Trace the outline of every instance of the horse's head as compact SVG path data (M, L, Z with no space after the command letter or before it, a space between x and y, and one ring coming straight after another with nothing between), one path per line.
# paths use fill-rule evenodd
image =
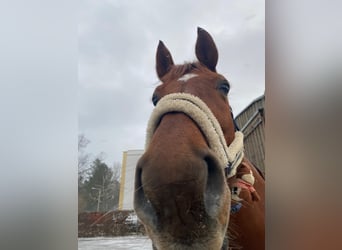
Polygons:
M156 65L157 73L161 83L154 91L152 100L156 108L150 120L146 145L146 151L139 161L136 168L134 204L137 215L143 223L156 249L221 249L226 233L229 220L231 196L227 185L222 161L217 152L211 145L213 139L209 134L215 133L215 129L207 128L215 119L221 130L221 140L228 145L234 140L234 126L227 97L230 86L228 81L215 71L218 59L218 52L212 37L204 30L198 27L198 35L196 43L196 54L198 62L181 65L175 65L169 51L160 40L156 57ZM209 111L214 119L205 118ZM195 117L203 111L206 115ZM192 106L187 108L183 106Z

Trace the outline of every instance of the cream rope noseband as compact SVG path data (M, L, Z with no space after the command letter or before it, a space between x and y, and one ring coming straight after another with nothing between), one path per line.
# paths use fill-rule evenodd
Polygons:
M154 133L163 115L170 112L181 112L187 115L194 120L206 137L210 148L215 152L216 152L221 163L223 169L228 168L228 179L236 174L236 170L243 158L244 154L243 133L239 131L235 131L235 138L228 148L220 125L216 118L206 104L199 98L193 95L186 93L174 93L165 96L160 99L152 113L148 123L145 148L147 148Z

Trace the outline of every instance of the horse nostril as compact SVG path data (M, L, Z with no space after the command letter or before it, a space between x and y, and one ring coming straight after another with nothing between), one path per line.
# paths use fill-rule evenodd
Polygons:
M227 186L225 182L224 172L217 160L214 157L210 156L205 159L207 166L208 171L206 187L204 195L204 202L206 211L210 217L216 217L221 207L222 201L222 195L225 195Z
M142 181L142 168L138 167L136 169L135 178L135 182L134 203L134 209L136 212L139 219L143 221L143 223L150 225L151 227L155 227L156 226L157 218L154 208L153 208L151 203L145 194Z

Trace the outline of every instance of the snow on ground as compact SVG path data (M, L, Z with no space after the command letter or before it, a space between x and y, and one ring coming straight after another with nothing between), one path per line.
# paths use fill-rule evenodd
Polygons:
M78 238L78 250L152 250L152 244L150 239L146 237L142 236L128 236L124 237L105 237L83 238Z

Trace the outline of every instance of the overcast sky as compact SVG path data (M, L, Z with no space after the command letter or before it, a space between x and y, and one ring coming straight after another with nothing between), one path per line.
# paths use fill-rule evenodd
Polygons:
M176 64L195 60L194 50L198 26L207 30L212 36L218 48L219 56L217 71L222 74L231 82L232 86L229 96L230 103L236 115L256 98L265 93L265 8L264 1L254 0L240 0L232 1L224 0L198 1L180 0L167 1L153 0L145 1L101 0L90 0L80 2L79 23L79 133L82 133L91 141L87 148L88 152L95 156L104 151L104 161L111 167L115 161L121 163L123 151L134 149L143 149L147 122L153 107L151 100L151 96L158 82L155 70L155 55L158 41L162 40L170 50Z

